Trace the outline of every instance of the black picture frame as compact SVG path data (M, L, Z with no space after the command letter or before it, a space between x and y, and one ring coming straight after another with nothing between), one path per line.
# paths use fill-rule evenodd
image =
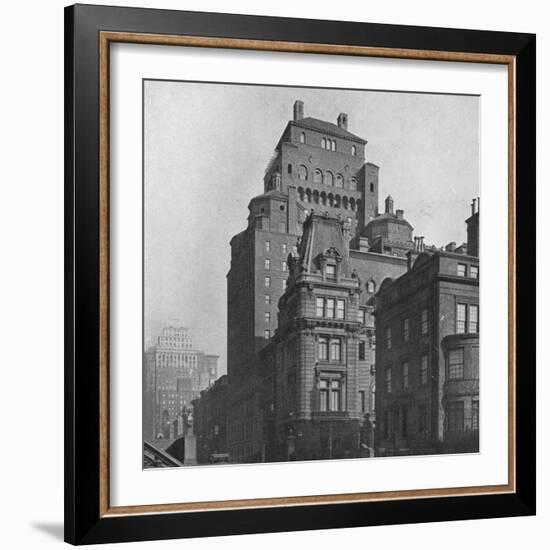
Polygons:
M86 5L76 5L65 8L65 435L65 541L74 544L86 544L362 526L535 515L535 432L535 164L535 85L536 37L529 34L328 21ZM515 405L516 451L515 491L511 493L379 501L148 514L102 515L100 503L100 325L100 173L99 99L100 31L213 37L251 40L346 45L405 50L459 52L513 56L515 68L515 137L516 285L513 289L516 319L516 401Z

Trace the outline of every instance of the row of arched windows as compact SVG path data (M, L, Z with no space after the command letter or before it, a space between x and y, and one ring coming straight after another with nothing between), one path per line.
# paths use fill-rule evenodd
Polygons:
M336 151L337 149L337 145L336 140L331 139L327 138L322 138L321 143L321 147L324 149L332 151Z
M312 190L308 188L299 187L298 190L299 199L304 202L319 204L336 208L342 208L346 210L356 211L360 209L361 205L361 200L344 196L343 197L338 194L334 195L333 193L320 192L316 190Z
M340 188L344 188L344 177L338 172L335 177L333 173L328 170L324 173L318 168L313 171L313 183L323 184ZM300 165L298 169L298 175L299 179L306 181L309 179L309 173L307 167L304 165ZM347 188L351 190L357 190L357 179L353 177L348 180L348 184Z

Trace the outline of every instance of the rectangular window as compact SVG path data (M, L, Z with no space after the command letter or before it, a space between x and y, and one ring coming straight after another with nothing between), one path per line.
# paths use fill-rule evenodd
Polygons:
M285 291L286 291L287 287L287 281L288 280L284 279L282 281L282 290Z
M367 312L365 308L361 308L359 311L359 321L365 325L366 325L367 317Z
M410 337L410 325L409 320L410 319L406 318L403 321L403 338L404 342L408 342Z
M469 308L468 333L478 333L479 329L478 316L478 305L470 305Z
M461 334L466 332L466 304L456 304L456 333Z
M332 339L330 342L330 357L331 361L341 361L341 343L340 339Z
M266 269L270 269L270 259L265 259L264 264L264 268Z
M387 350L391 350L392 348L392 338L391 327L387 327L386 330L386 348Z
M335 300L331 298L327 298L326 301L326 314L325 312L326 317L330 318L334 318L335 314Z
M429 355L425 354L421 356L420 369L420 382L423 386L424 385L428 383L428 356Z
M450 349L448 353L448 379L462 379L464 376L464 352L463 348L458 348L454 349Z
M286 243L282 243L281 246L281 253L284 255L288 254L287 253L287 245Z
M269 339L270 337L270 331L269 329L265 329L264 332L264 337L265 339Z
M337 300L337 311L336 318L339 319L344 319L345 317L345 301L343 300Z
M408 411L406 407L402 407L401 412L401 436L405 438L407 437L408 433Z
M329 381L325 379L321 379L319 383L320 387L320 408L319 406L320 411L324 412L328 411L329 395Z
M265 241L265 251L268 252L270 251L270 241Z
M359 396L361 412L366 412L366 395L365 391L359 391Z
M286 231L286 222L279 222L279 232L281 233L285 233Z
M324 317L324 299L322 298L316 298L316 316L319 317Z
M386 393L391 393L392 391L392 371L391 367L387 367L386 370Z
M409 363L405 361L402 365L403 386L403 389L406 390L409 388Z
M423 403L418 405L418 430L421 435L427 433L428 423L428 412L427 405Z
M466 277L466 264L458 263L457 266L457 275L461 277Z
M324 337L320 337L318 341L318 354L319 360L328 360L328 339Z
M365 360L366 353L365 352L365 342L361 341L360 343L359 341L358 359L361 360Z
M331 394L330 403L330 411L341 411L341 381L337 379L332 379L330 385Z
M477 431L479 430L479 401L475 400L473 401L472 402L472 412L471 429Z
M266 305L272 304L271 303L271 299L270 295L266 294L264 297L264 301Z
M422 310L421 319L421 334L424 335L428 334L428 312L427 308Z
M326 272L325 270L326 276L327 278L334 279L336 276L336 266L334 265L329 265L331 264L327 265L326 266Z
M447 405L447 430L450 432L460 432L464 431L464 404L461 400L456 402L449 402Z
M391 432L391 413L389 410L385 410L384 413L384 437L386 440L389 439Z
M266 323L270 323L271 320L271 316L270 312L265 312L264 314L264 318Z
M268 276L266 276L264 280L264 284L266 288L269 288L271 285L271 278Z
M287 270L287 263L286 261L282 261L281 264L281 270L284 272L288 271Z

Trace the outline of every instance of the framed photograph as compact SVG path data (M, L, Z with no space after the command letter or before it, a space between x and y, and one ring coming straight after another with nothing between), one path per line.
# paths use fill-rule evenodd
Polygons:
M535 514L535 260L531 245L535 232L535 36L526 34L80 5L65 9L66 192L65 537L69 543L82 544L528 515Z

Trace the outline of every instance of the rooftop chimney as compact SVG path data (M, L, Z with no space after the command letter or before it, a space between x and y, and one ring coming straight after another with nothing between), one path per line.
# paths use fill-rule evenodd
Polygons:
M385 213L388 214L393 214L393 199L390 194L385 200Z
M342 128L347 131L347 127L348 117L347 113L340 113L337 119L337 123L338 127Z
M293 115L294 122L295 121L302 120L304 117L304 105L303 101L299 100L296 100L294 104Z

